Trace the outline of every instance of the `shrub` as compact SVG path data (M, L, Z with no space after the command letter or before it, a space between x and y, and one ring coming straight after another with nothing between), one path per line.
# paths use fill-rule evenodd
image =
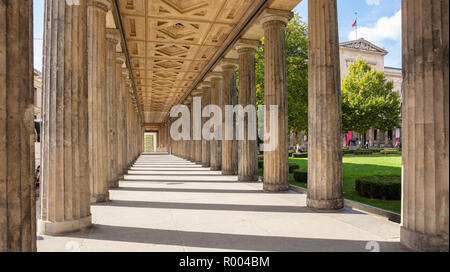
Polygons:
M370 149L358 149L354 151L354 154L357 155L369 155L373 154L373 151Z
M355 189L358 195L365 197L374 199L393 200L401 200L401 176L386 176L376 175L374 176L368 176L355 179Z
M398 154L400 151L400 149L394 148L386 148L382 150L381 153L382 154Z
M264 155L258 155L258 160L264 160Z
M295 164L289 164L289 173L292 173L296 170L300 168L299 165Z
M355 150L347 149L343 149L343 155L352 154L356 153L355 152Z
M258 160L258 168L263 169L264 167L264 161L262 160Z
M294 171L294 179L296 182L303 183L307 183L307 172L305 171L298 170Z
M293 156L293 158L308 158L308 153L294 153Z
M296 152L294 150L290 150L288 151L289 157L293 157L291 156Z

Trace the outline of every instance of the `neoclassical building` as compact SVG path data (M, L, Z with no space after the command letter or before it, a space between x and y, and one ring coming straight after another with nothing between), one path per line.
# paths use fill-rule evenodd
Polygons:
M189 137L175 140L167 136L169 126L179 118L168 115L174 105L183 104L191 108L196 97L202 96L203 105L255 105L255 52L261 38L265 37L265 105L278 106L277 134L271 136L278 144L264 155L264 178L263 189L267 192L281 192L289 190L285 28L294 8L301 0L219 0L215 1L133 0L46 0L44 33L41 171L40 211L36 222L33 176L33 99L32 0L2 0L0 4L0 207L0 251L36 251L36 233L54 235L82 230L92 225L91 204L109 202L109 189L118 187L121 177L143 150L144 131L157 131L161 144L171 154L220 171L224 175L236 175L241 182L257 181L257 141L215 140L209 141ZM448 187L449 181L448 78L448 4L447 0L431 0L425 8L420 0L403 0L403 183L401 243L410 249L431 251L448 250ZM341 209L344 203L342 188L342 140L337 136L341 131L340 52L336 0L309 0L309 157L307 205L312 211ZM237 100L236 71L239 66L239 94ZM199 124L192 124L190 135L194 135Z
M392 91L400 93L399 94L402 98L402 89L403 77L401 68L386 67L384 64L384 58L389 52L382 48L362 38L361 39L340 43L340 62L341 80L347 74L351 65L359 58L364 60L372 67L378 71L383 71L387 80L393 82L394 87ZM365 138L369 144L370 147L388 147L399 146L401 143L401 128L396 128L390 131L381 131L378 129L372 128L367 132L365 137L354 132L349 133L345 137L345 146L349 146L348 140L358 138L361 142Z

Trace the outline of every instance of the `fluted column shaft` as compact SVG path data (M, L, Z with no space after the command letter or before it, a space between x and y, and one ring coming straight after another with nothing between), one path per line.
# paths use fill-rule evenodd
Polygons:
M109 193L107 153L107 105L106 72L106 13L109 9L108 2L104 0L88 0L87 14L88 52L88 79L89 101L89 152L91 195L91 202L94 203L109 201Z
M191 162L195 162L195 157L196 147L193 135L194 135L193 130L193 122L194 118L193 109L193 102L192 100L189 106L190 112L190 120L191 124L190 127L190 131L189 150L189 158L188 158Z
M283 16L274 16L268 13L263 19L263 26L265 34L265 43L264 47L265 63L265 86L264 99L266 107L265 119L267 124L270 124L271 106L278 106L278 118L277 123L278 129L278 133L273 135L265 135L274 144L270 150L264 150L264 190L273 192L284 191L288 190L289 186L288 157L288 112L287 97L286 74L285 37L285 30L289 14L283 14ZM270 130L266 129L264 134L268 134Z
M19 1L9 0L0 2L0 135L0 252L11 251L15 252L22 251L36 251L36 229L35 188L33 180L34 174L34 142L33 117L33 35L32 31L33 9L32 0Z
M223 121L222 130L223 134L222 141L222 166L221 170L223 175L237 175L237 155L235 135L235 124L233 124L233 140L227 140L225 136L227 132L226 133L225 116L225 106L234 106L236 101L236 70L236 65L232 64L222 64L223 74L222 104Z
M117 91L116 86L117 82L116 75L116 47L119 41L119 34L117 29L107 29L106 46L107 44L106 53L107 57L106 70L107 112L107 142L108 182L110 188L117 188L119 184L117 171L118 165L117 126Z
M238 46L239 60L239 103L244 109L248 106L253 106L256 110L256 85L255 60L256 46L242 43ZM249 128L254 130L256 133L256 122L250 124L249 119L247 114L243 113L244 127L244 139L238 141L239 147L239 151L238 180L240 181L247 182L258 181L257 145L257 140L249 140Z
M210 150L211 155L210 162L210 169L213 171L218 171L222 169L222 140L214 139L210 141L211 145ZM215 77L211 79L211 104L222 108L222 77Z
M197 123L198 116L199 118L200 116L200 123L199 121L200 128L196 127L193 125L193 131L200 132L200 138L194 138L194 136L193 134L194 146L194 155L193 153L195 163L201 165L202 163L202 140L201 129L202 121L201 114L199 117L196 112L192 112L193 116L193 124L195 124ZM203 101L201 101L203 108ZM201 99L201 96L197 96L195 97L200 97ZM201 107L200 109L200 115L201 113Z
M403 63L403 109L402 120L403 174L401 243L411 249L421 251L449 251L449 245L449 71L449 1L443 0L420 1L416 0L403 0L402 5Z
M116 107L115 109L117 113L116 121L117 133L116 143L117 147L117 175L119 176L123 174L124 163L123 160L123 124L122 101L122 94L124 86L124 78L122 72L122 67L124 62L123 57L119 56L116 60L116 104L115 102Z
M340 77L337 7L336 0L317 0L309 3L309 33L310 37L309 44L309 120L308 125L309 129L308 146L309 161L308 168L308 190L307 205L312 208L331 210L343 208L342 151L341 137L342 133L342 123Z
M122 155L123 169L122 169L124 173L127 171L128 167L128 162L127 158L128 150L127 140L128 138L127 111L127 99L129 84L128 74L128 70L123 68L122 72L123 78L124 79L123 88L121 92L121 104L120 106L122 115L120 119L122 119L122 122L121 127L123 131L122 146Z
M211 142L203 137L202 138L202 166L205 167L210 167L211 151L210 146L211 148ZM211 104L211 89L210 84L208 81L207 85L203 86L202 101L202 111L203 113L203 109ZM204 126L208 119L209 118L203 118L202 116L202 127Z
M67 5L65 1L57 0L47 0L45 14L44 55L43 86L43 128L41 166L41 211L39 221L39 233L53 235L79 230L91 226L90 201L89 164L89 151L87 147L89 126L88 115L87 54L86 1L80 1L80 5Z

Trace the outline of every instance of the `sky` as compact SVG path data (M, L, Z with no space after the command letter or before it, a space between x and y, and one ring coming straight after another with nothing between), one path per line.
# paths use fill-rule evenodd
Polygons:
M351 27L355 19L355 12L358 12L358 38L362 37L378 46L386 49L389 53L385 58L385 66L401 68L401 0L338 0L338 18L340 42L352 40L356 38L355 28ZM43 30L44 8L44 0L34 0L34 67L40 71L42 66L42 44ZM293 11L297 13L307 22L307 10L308 0L303 0Z

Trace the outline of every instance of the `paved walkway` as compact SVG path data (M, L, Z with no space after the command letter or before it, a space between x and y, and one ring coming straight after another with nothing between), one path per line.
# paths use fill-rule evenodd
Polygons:
M110 190L111 202L92 206L94 227L88 230L57 237L43 236L38 242L38 251L68 251L72 250L89 251L366 251L367 242L376 241L382 251L402 251L399 242L399 225L383 218L355 210L345 209L338 212L316 212L305 207L306 196L293 192L275 194L263 192L261 183L238 183L236 177L221 176L220 172L214 172L173 156L162 154L142 155L120 183L120 189Z

